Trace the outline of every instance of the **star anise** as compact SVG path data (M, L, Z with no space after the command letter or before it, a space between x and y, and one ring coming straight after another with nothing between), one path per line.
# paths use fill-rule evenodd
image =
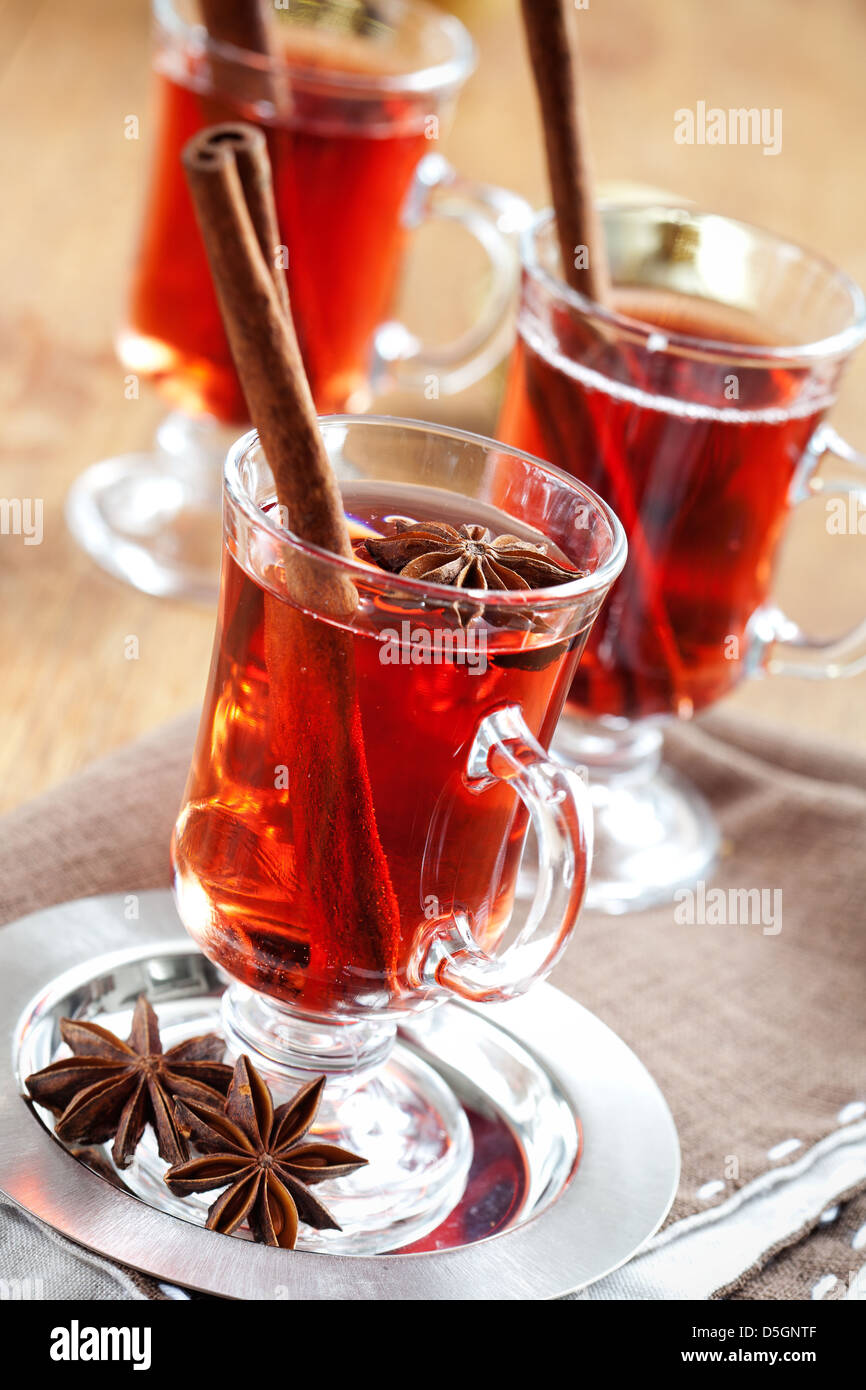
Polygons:
M225 1050L224 1041L213 1033L191 1038L162 1053L157 1016L142 993L135 1006L129 1040L125 1042L98 1024L79 1020L61 1019L61 1037L74 1053L25 1078L25 1084L35 1102L59 1115L54 1132L63 1141L97 1145L115 1136L112 1155L118 1168L126 1169L149 1121L156 1133L159 1155L173 1165L189 1157L188 1145L176 1122L173 1105L178 1098L201 1104L220 1106L232 1078L232 1069L219 1061Z
M342 1177L365 1165L367 1160L337 1146L317 1142L301 1144L315 1120L325 1082L324 1075L304 1086L291 1100L274 1110L270 1091L247 1057L243 1055L237 1062L224 1111L198 1103L178 1102L177 1121L203 1155L169 1170L164 1179L172 1191L179 1196L226 1188L208 1212L207 1228L229 1235L246 1220L257 1242L289 1249L294 1248L299 1220L317 1229L341 1229L332 1216L309 1190L312 1185Z
M427 521L418 523L396 518L394 535L366 540L366 549L376 564L390 572L466 590L520 590L552 587L580 578L585 572L559 564L540 546L507 533L494 538L488 529L480 525L464 524L457 528L445 523Z

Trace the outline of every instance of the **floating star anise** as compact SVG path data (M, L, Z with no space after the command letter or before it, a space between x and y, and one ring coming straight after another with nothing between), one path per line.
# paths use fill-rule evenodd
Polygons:
M155 1130L160 1157L175 1165L189 1156L188 1145L175 1120L174 1103L178 1098L205 1105L221 1105L232 1078L232 1069L219 1061L225 1050L224 1040L213 1034L191 1038L162 1053L157 1017L143 993L135 1005L129 1041L124 1042L102 1026L88 1021L61 1019L61 1037L74 1053L25 1078L25 1084L35 1102L59 1115L54 1132L63 1141L97 1145L115 1136L112 1154L118 1169L127 1167L148 1122Z
M243 1056L237 1062L224 1111L194 1102L178 1102L177 1121L203 1155L168 1170L164 1179L172 1191L179 1196L226 1188L208 1212L207 1228L229 1235L246 1220L257 1242L289 1249L294 1248L299 1220L317 1229L341 1229L332 1216L309 1190L312 1185L342 1177L365 1165L367 1160L337 1146L317 1142L301 1144L315 1119L325 1082L323 1075L302 1088L291 1100L274 1110L270 1091L247 1057Z
M480 525L464 524L457 528L445 523L427 521L418 523L396 518L394 535L366 540L366 549L377 565L393 573L467 590L519 590L552 587L580 578L584 572L558 563L540 546L507 533L494 538L488 529Z

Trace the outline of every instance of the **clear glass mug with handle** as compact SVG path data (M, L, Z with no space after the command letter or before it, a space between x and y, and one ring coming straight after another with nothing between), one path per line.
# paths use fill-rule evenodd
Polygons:
M421 0L383 0L374 7L308 0L278 8L263 5L272 39L269 57L210 38L201 24L199 0L153 0L156 105L150 179L124 326L117 342L129 392L152 381L174 408L159 428L153 450L100 462L77 479L66 512L75 539L105 568L150 594L213 598L218 576L221 470L226 448L249 418L223 329L179 155L186 140L207 124L244 120L265 131L273 173L283 257L305 366L319 411L366 410L372 391L393 382L423 385L432 372L442 394L461 389L484 374L506 351L519 262L515 232L529 211L520 198L501 190L462 179L437 152L437 139L476 60L472 41L460 22ZM428 218L458 224L479 243L490 266L469 330L456 343L428 349L404 326L388 319L410 232Z
M583 901L591 853L592 815L585 783L547 750L588 631L625 557L625 539L614 513L584 486L520 452L460 431L381 417L324 417L322 433L339 476L359 558L349 562L302 543L278 525L270 470L254 432L239 440L226 462L223 569L213 663L194 758L173 841L175 892L181 919L203 951L231 977L222 1012L230 1052L247 1054L282 1094L320 1072L329 1078L319 1134L372 1160L332 1202L343 1231L305 1234L308 1247L366 1252L398 1247L439 1224L461 1193L472 1151L464 1112L440 1077L395 1039L398 1022L450 999L505 1000L523 992L552 968L572 932ZM575 579L545 590L465 591L379 569L364 560L363 539L384 531L394 516L487 527L494 535L514 533L560 555ZM534 900L525 913L513 905L527 827L537 837L539 872ZM351 580L359 600L350 618L334 618L320 597L337 580Z
M756 227L689 207L608 205L602 215L615 289L611 307L592 304L563 283L551 213L540 214L524 236L518 336L499 424L501 438L546 458L591 485L616 509L628 536L630 558L587 647L556 742L561 753L589 768L596 815L596 856L588 903L616 913L662 901L712 870L719 832L699 793L660 761L664 722L708 709L741 681L766 673L831 678L866 670L866 622L835 641L812 641L778 608L771 589L778 553L792 509L811 496L866 497L866 461L826 424L847 361L866 333L863 292L848 276L818 256Z

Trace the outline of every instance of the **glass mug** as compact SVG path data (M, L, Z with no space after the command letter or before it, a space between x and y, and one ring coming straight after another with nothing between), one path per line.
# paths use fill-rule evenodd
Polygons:
M267 7L273 58L210 40L199 20L198 0L154 0L155 133L150 181L124 327L117 342L122 362L135 379L152 380L175 408L159 428L155 450L97 464L75 483L66 511L74 534L87 551L112 572L150 593L212 598L216 589L222 459L248 416L218 308L180 157L185 142L204 125L241 120L257 124L266 134L293 314L313 395L320 412L367 409L372 391L398 381L413 387L433 371L441 392L461 389L487 371L508 350L509 314L520 266L514 232L527 208L514 194L461 179L435 149L435 140L476 60L471 39L458 20L418 0L383 0L356 30L347 30L347 8L330 0L296 0L284 8ZM429 218L456 222L479 242L492 269L472 329L455 343L427 350L403 325L386 320L397 286L409 230Z
M449 998L502 1001L521 993L554 966L580 913L591 855L592 817L585 782L547 750L588 631L625 557L625 539L614 513L584 486L525 454L461 431L390 418L336 416L321 421L354 537L373 534L388 515L476 524L552 544L577 570L574 581L546 590L491 591L483 598L336 557L301 542L275 524L272 477L254 431L238 442L227 459L224 498L224 558L213 662L194 758L172 844L175 890L180 917L202 950L232 978L222 1009L229 1050L250 1053L272 1083L284 1088L321 1071L330 1075L321 1133L375 1160L335 1200L343 1233L310 1233L307 1248L378 1250L400 1246L434 1228L460 1197L472 1151L465 1116L442 1080L394 1040L399 1020ZM520 924L512 920L518 867L528 823L538 836L540 871L534 901ZM336 577L351 578L359 601L350 618L333 618L317 595Z
M791 508L817 493L861 494L866 486L865 462L824 423L848 358L866 333L863 293L846 275L813 254L742 222L678 206L607 206L602 215L615 289L612 308L602 308L570 290L561 280L552 214L542 213L524 236L518 336L499 424L502 439L550 460L596 489L616 510L628 535L629 561L593 633L570 694L557 748L590 769L597 828L595 867L587 903L615 912L663 901L710 870L719 844L715 822L697 792L660 763L663 722L705 710L747 677L766 672L822 677L858 672L866 667L866 623L834 643L810 642L773 602L771 578ZM849 476L825 478L819 471L827 460L844 463Z

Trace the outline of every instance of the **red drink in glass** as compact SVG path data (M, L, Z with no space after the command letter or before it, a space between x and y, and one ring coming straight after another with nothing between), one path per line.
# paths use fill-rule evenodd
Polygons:
M77 479L69 495L66 518L77 541L103 567L148 593L215 599L218 585L221 479L226 450L247 412L226 339L179 156L186 142L205 126L251 122L264 133L269 150L279 227L274 262L286 271L300 347L317 408L322 412L367 409L374 392L400 386L426 390L432 373L442 394L458 390L487 373L508 348L508 311L520 266L511 232L525 221L528 207L517 195L461 177L438 152L439 132L476 60L472 39L456 18L427 0L396 0L369 6L317 0L260 8L269 33L269 54L228 45L204 31L200 0L154 0L155 121L152 169L119 354L132 378L152 380L173 405L148 449L96 463ZM456 225L478 244L490 266L481 294L470 296L470 321L452 342L426 346L409 327L389 317L408 234L433 219Z
M585 324L561 310L553 321L561 352L554 357L524 332L518 338L499 429L502 439L552 461L599 492L621 516L631 547L626 567L591 637L569 699L582 713L640 718L669 713L688 715L717 701L740 678L751 618L768 597L776 549L789 511L788 494L796 469L828 404L801 400L804 370L781 366L774 371L694 356L671 357L637 341L620 341L615 350L594 338ZM748 315L681 296L622 290L615 297L616 312L652 326L661 319L660 334L687 334L717 343L768 345Z
M128 320L120 341L122 359L131 370L154 378L172 402L187 410L208 412L225 421L244 421L246 410L222 324L180 158L183 146L198 129L213 123L244 120L260 126L267 136L281 236L288 250L287 273L295 323L314 398L323 413L344 407L366 389L373 332L386 316L395 288L405 234L400 215L419 160L431 148L424 131L432 100L397 94L375 100L352 97L352 79L377 79L375 43L362 58L355 49L326 44L299 46L299 40L288 37L279 52L291 94L287 110L262 116L262 103L250 99L228 63L217 71L206 52L170 41L156 55L156 144L143 229L133 275ZM349 86L342 102L332 88L341 73Z
M589 904L615 913L669 901L675 891L710 875L719 844L718 829L702 796L662 760L662 723L707 709L747 677L758 672L835 675L861 668L866 625L831 643L810 641L774 602L773 578L791 508L818 492L856 493L859 456L825 422L848 358L866 332L866 301L856 284L820 257L759 228L709 212L663 204L610 204L601 210L613 284L611 303L597 305L566 286L552 214L540 213L524 237L517 341L498 429L502 438L555 464L596 489L621 518L630 549L625 568L591 634L555 744L561 755L589 769L597 838ZM836 455L848 477L819 478L821 459Z
M193 763L174 839L175 879L180 915L202 949L238 982L289 1008L322 1017L404 1012L446 986L474 997L505 997L526 987L517 944L495 966L496 983L486 981L510 919L528 811L544 847L547 881L531 911L541 943L528 950L534 975L557 955L576 916L586 882L589 840L583 783L547 759L547 750L589 629L625 552L617 519L589 491L498 443L414 422L341 416L322 420L323 434L335 457L358 564L302 546L280 523L270 472L254 434L237 443L227 462L224 516L225 544L214 656ZM531 541L573 576L546 590L522 588L470 592L380 569L364 546L365 537L389 535L406 519L472 525ZM436 940L450 941L465 932L463 972L474 958L483 984L464 984L456 965L439 972ZM351 577L351 600L334 580ZM537 519L533 528L520 519L524 509Z
M272 598L226 551L223 567L220 634L186 801L176 832L175 859L181 886L192 877L207 899L208 922L199 940L204 950L238 980L274 998L330 1012L388 1005L389 996L411 994L408 967L419 925L458 906L470 914L478 941L493 949L509 918L527 817L505 780L480 795L468 787L461 772L484 709L518 704L532 733L547 747L564 702L583 636L565 642L556 632L535 634L480 624L462 628L453 609L396 603L385 624L398 638L383 661L383 627L338 631L339 656L353 667L361 736L376 822L398 911L396 930L387 940L374 942L346 921L335 920L328 901L308 877L300 846L313 846L324 815L329 822L352 819L341 788L325 789L335 802L323 813L321 797L309 792L303 752L290 743L306 739L317 762L328 764L334 740L344 738L331 705L331 659L312 664L307 653L319 651L323 617L296 609L279 628L280 670L304 671L275 716L268 624L280 621ZM479 508L444 511L440 498L426 511L423 496L396 489L380 505L352 507L352 525L385 535L389 514L451 522L477 521ZM362 611L380 602L359 585ZM515 527L499 515L499 532Z

